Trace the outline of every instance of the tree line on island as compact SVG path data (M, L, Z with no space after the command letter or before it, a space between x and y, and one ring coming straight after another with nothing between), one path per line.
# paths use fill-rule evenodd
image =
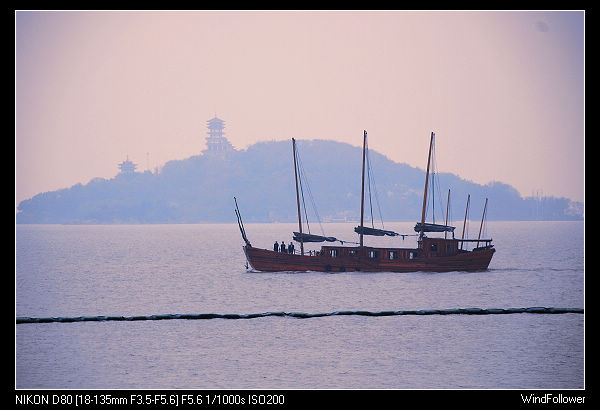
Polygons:
M112 179L96 178L85 184L77 184L69 188L39 194L19 203L15 222L26 224L46 224L191 223L235 221L233 196L243 201L244 222L295 222L297 217L294 169L290 144L287 140L257 143L245 149L217 155L202 154L182 160L169 161L160 170L119 174ZM305 201L314 203L321 221L357 221L360 217L361 174L362 149L345 143L323 140L306 140L297 142L306 179ZM447 189L451 189L451 206L455 221L463 218L467 195L471 196L470 215L481 215L485 198L489 198L487 220L583 220L583 204L566 198L546 197L521 197L517 190L505 183L497 182L480 185L447 172L435 175L442 195L437 195L436 218L444 212ZM376 180L377 218L383 217L385 222L398 221L415 221L420 219L425 171L402 163L397 163L372 150L370 155Z

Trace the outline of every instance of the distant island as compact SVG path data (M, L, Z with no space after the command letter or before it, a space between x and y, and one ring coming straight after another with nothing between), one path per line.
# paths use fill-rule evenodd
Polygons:
M69 188L39 194L18 204L16 219L17 224L144 224L169 223L235 222L233 196L237 197L245 222L297 222L296 195L291 145L289 141L260 142L240 151L213 138L211 149L189 159L168 161L159 171L136 172L130 160L120 164L121 172L113 179L95 178L85 185L77 184ZM304 198L307 206L314 204L321 222L359 221L360 217L361 167L362 149L345 143L323 140L297 141L305 177ZM556 197L521 197L516 189L499 181L481 185L448 173L437 174L441 195L436 194L443 206L436 205L436 220L443 220L447 190L451 189L451 218L455 224L463 219L467 195L471 196L470 219L477 220L481 215L485 198L489 198L487 220L583 220L584 203ZM376 180L378 207L374 211L374 217L379 220L379 209L384 222L420 220L425 170L397 163L371 150L370 157Z

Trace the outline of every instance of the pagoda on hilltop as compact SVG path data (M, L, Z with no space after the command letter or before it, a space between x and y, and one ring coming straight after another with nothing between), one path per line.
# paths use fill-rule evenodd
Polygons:
M120 174L124 174L129 175L134 173L137 166L137 164L135 164L131 161L129 160L127 155L126 160L118 164L118 166L120 170Z
M223 131L225 122L216 116L215 117L207 121L208 133L207 131L208 137L206 137L207 149L203 152L210 155L218 154L222 154L235 151L235 149L225 136Z

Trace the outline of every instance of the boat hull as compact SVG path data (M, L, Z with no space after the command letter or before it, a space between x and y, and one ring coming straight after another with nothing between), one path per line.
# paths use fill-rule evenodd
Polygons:
M252 247L244 246L244 250L247 260L254 270L271 272L286 271L309 271L332 272L357 271L374 272L414 272L479 271L487 269L494 253L495 249L491 246L475 250L462 252L446 256L437 256L423 255L414 259L400 259L392 260L384 258L369 258L366 253L349 256L341 255L334 257L323 251L318 255L308 255L290 254Z

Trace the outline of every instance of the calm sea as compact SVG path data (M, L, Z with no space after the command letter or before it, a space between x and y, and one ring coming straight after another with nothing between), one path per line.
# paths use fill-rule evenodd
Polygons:
M495 315L365 316L332 316L316 318L268 317L251 319L167 320L20 324L15 325L15 387L26 389L583 389L585 385L584 360L584 314L521 314ZM15 229L15 311L17 317L133 316L172 313L257 313L278 311L316 313L349 310L374 311L467 308L557 307L584 308L584 222L488 222L486 236L493 238L497 251L487 272L414 273L312 272L267 273L247 271L237 224L68 226L56 225L18 225ZM270 248L275 240L289 243L295 224L246 224L246 233L254 246ZM323 224L325 234L355 242L354 223ZM415 238L365 238L366 245L415 246ZM388 223L385 228L411 234L413 223Z

